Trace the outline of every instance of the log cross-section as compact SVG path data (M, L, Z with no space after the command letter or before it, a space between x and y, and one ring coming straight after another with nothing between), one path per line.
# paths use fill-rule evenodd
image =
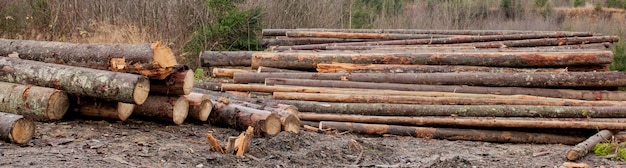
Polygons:
M65 115L70 103L69 102L67 94L63 91L51 88L41 87L29 85L23 85L11 83L0 82L0 111L22 115L27 118L40 121L60 120Z
M0 112L0 139L19 144L24 144L31 140L35 132L35 125L32 121L25 118L23 116L9 113Z

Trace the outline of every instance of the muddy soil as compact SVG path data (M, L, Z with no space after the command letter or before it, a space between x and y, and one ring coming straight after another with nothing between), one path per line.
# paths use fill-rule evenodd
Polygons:
M0 167L557 167L566 161L565 154L571 147L566 145L506 144L464 141L451 141L398 136L382 137L374 137L347 133L323 134L303 131L299 134L284 132L272 137L255 138L251 143L251 151L243 157L217 154L210 151L205 139L206 133L211 132L223 144L228 136L239 135L239 131L231 129L215 127L207 124L189 123L177 126L133 119L125 121L94 121L79 119L73 119L51 123L36 122L37 132L33 140L21 146L4 142L0 143ZM594 167L626 167L623 163L589 155L579 161Z

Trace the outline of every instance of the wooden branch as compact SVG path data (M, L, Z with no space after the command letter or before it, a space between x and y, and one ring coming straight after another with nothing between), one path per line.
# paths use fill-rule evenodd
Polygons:
M150 88L150 81L145 77L139 75L107 71L85 68L54 64L45 63L14 58L0 57L0 81L22 84L30 84L40 86L54 88L65 91L68 95L92 97L113 101L129 103L141 104L147 99Z
M25 118L23 116L9 113L0 112L0 139L14 143L20 144L24 144L31 140L34 135L35 131L35 125L32 121Z
M603 130L601 131L600 131L596 134L590 137L586 140L578 144L569 151L568 150L567 159L571 161L577 160L582 157L584 156L596 146L596 144L604 142L608 140L610 140L614 133L609 130ZM601 129L603 128L599 128L597 129ZM624 129L619 129L622 130Z
M194 74L193 70L189 70L186 66L174 72L164 79L160 80L150 79L150 93L154 94L165 95L186 95L190 93L193 87L194 83Z
M19 53L19 58L23 59L81 67L138 74L150 77L156 79L163 79L169 75L177 66L176 57L170 48L157 42L152 44L84 44L60 42L21 40L0 39L0 56L6 56L14 52Z
M122 102L106 101L101 100L87 97L77 97L72 103L73 110L79 114L79 115L84 116L98 118L114 119L117 120L124 121L131 115L135 108L135 104L123 103Z
M235 72L246 73L254 73L249 70L239 69L238 69L220 68L213 68L212 72L212 76L215 77L232 77Z
M65 115L70 103L68 97L65 92L56 89L27 85L0 82L0 106L0 111L14 114L23 115L27 118L40 121L60 120Z
M517 68L495 67L473 66L463 66L459 65L455 66L451 65L408 65L386 64L360 64L338 63L333 63L331 64L317 64L317 71L323 73L334 73L338 72L359 73L440 73L463 72L480 72L503 73L528 72L567 72L568 68Z
M423 138L474 141L479 141L505 143L525 143L548 144L575 144L583 140L583 137L561 135L541 133L518 132L514 131L504 131L486 130L466 129L444 128L415 127L377 124L367 124L343 122L322 121L320 124L320 129L327 128L331 128L340 131L350 131L355 133L381 135L386 134L409 136L413 136Z
M233 104L231 103L227 104L225 103L213 102L214 106L214 109L209 118L209 120L212 124L216 125L233 127L239 130L243 130L251 126L257 129L255 132L260 136L262 132L268 135L274 135L278 134L281 130L281 123L280 119L277 115L265 110L260 110Z
M133 113L139 116L151 119L155 119L169 123L173 123L177 125L181 125L188 116L189 104L188 100L183 96L176 96L172 97L168 96L150 95L145 103L136 107Z
M228 66L249 66L251 65L250 61L252 56L253 51L205 51L200 54L199 59L202 67Z
M207 121L213 108L213 105L208 95L194 92L192 92L189 94L184 96L187 100L189 103L189 111L188 116L194 119L201 121Z

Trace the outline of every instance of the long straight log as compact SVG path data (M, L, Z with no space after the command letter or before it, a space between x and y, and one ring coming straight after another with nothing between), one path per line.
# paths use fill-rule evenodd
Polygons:
M266 78L281 78L304 79L329 80L342 80L364 82L391 83L412 84L445 85L493 86L494 87L514 87L575 88L583 87L590 88L617 87L626 86L626 73L622 72L563 72L559 73L545 72L523 73L497 73L477 72L475 73L393 73L389 74L377 73L283 73L257 73L251 74L239 73L235 73L233 78L236 83L260 83L264 82Z
M123 103L122 102L106 101L85 97L77 98L72 102L73 111L77 112L79 115L89 117L111 119L124 121L131 115L135 108L135 104Z
M617 42L620 38L616 36L594 36L592 37L579 37L557 38L534 39L516 40L500 41L496 42L492 42L472 43L471 45L477 48L499 48L520 47L526 47L549 46L554 46L571 45L590 44L594 43Z
M243 130L250 126L254 127L257 131L254 132L258 133L264 133L268 135L274 135L278 134L281 130L281 123L280 119L277 115L265 110L260 110L239 105L231 104L226 104L218 102L214 102L214 111L210 114L209 120L212 124L216 125L227 126L233 127L239 130Z
M243 69L239 69L221 68L213 68L211 75L214 77L230 77L232 78L235 72L244 73L253 73L252 71Z
M17 53L19 58L23 59L74 66L105 70L138 74L150 77L156 79L163 79L169 75L177 67L176 57L170 48L159 43L147 44L83 44L60 42L21 40L0 39L0 56L7 56L13 53Z
M360 33L391 33L414 34L433 34L456 35L496 35L517 34L552 33L561 33L566 34L571 32L565 31L533 31L511 30L437 30L415 29L335 29L304 28L300 29L262 29L262 36L285 36L287 31L305 31L328 32L337 32ZM590 32L576 32L576 34L580 34L584 36L589 36L594 34Z
M302 45L313 44L334 43L354 42L375 41L377 40L365 39L351 39L331 38L284 38L280 39L262 39L260 44L264 47L277 46L283 46Z
M193 70L189 70L188 68L184 68L178 70L162 80L158 80L152 79L150 81L150 93L154 94L167 95L186 95L190 93L193 87L194 83L194 74Z
M281 92L273 92L273 99L288 100L299 100L310 101L331 102L354 103L382 103L405 104L441 105L528 105L551 106L622 106L626 105L626 102L606 101L591 101L569 100L535 100L513 99L474 98L468 97L438 97L416 96L397 96L375 95L364 95L356 93L352 94L335 94L313 93Z
M205 51L200 54L200 62L202 67L227 66L250 66L251 64L250 60L254 52L250 51Z
M25 118L23 116L9 113L0 112L0 139L14 143L20 144L24 144L31 140L34 135L35 131L35 125L32 121Z
M70 103L68 97L65 92L56 89L27 85L0 82L0 111L15 114L22 115L30 119L41 121L59 120L65 115Z
M203 81L202 82L194 83L194 88L198 88L210 90L217 91L221 91L221 87L222 83L217 82Z
M267 67L259 66L261 67L258 67L256 72L258 73L269 72L286 72L297 73L301 73L305 71L302 71L293 70L285 69L281 69L277 68ZM234 76L234 73L233 74Z
M408 64L431 65L462 65L508 67L551 67L584 66L602 64L610 64L613 60L613 53L610 51L581 51L577 52L473 52L417 52L409 53L405 52L387 53L303 53L279 52L275 53L271 52L257 52L252 55L252 68L257 68L260 66L265 66L277 68L290 69L312 70L317 68L317 64L326 63L342 63L365 64Z
M527 95L560 98L586 100L598 100L621 101L626 101L626 92L622 91L583 90L559 89L533 88L511 87L486 87L457 85L427 85L405 84L382 83L362 82L331 80L288 79L281 78L267 78L264 84L268 86L277 85L305 86L314 87L349 88L372 89L407 91L425 91L446 92L463 93L486 94L511 95Z
M567 159L573 161L573 160L577 160L585 155L590 151L596 146L596 144L604 142L608 140L610 140L614 133L609 130L603 130L601 131L600 131L596 134L590 137L586 140L578 144L568 152L567 157Z
M415 136L419 138L445 139L450 140L483 141L487 142L510 143L526 143L549 144L565 144L569 145L577 143L585 139L582 137L561 135L541 133L534 133L511 131L480 130L472 129L441 128L415 127L377 124L367 124L343 122L336 122L324 121L320 123L320 129L331 128L341 131L350 131L356 133L380 135L387 134L407 136Z
M309 113L300 113L299 117L303 120L312 121L329 121L352 122L378 124L400 125L419 126L441 126L464 127L475 127L498 128L524 128L547 129L611 129L618 130L626 128L626 123L618 123L598 121L578 121L554 119L528 118L515 119L486 117L407 117L375 116L353 115L322 114Z
M529 48L478 48L473 46L472 43L464 43L452 46L448 45L443 46L429 45L393 45L371 46L328 46L324 48L327 50L405 50L428 49L434 49L441 48L439 49L460 50L472 50L493 49L502 51L509 50L518 50L541 51L546 50L550 51L559 50L584 49L605 49L610 48L611 44L612 43L606 42L602 43L595 43L585 44L587 43L579 44L568 45L550 46L540 46Z
M0 57L0 81L23 84L30 84L39 86L55 88L60 90L64 90L68 95L94 97L114 101L129 103L141 104L147 99L150 88L150 82L148 78L139 75L107 71L85 68L54 64L4 57Z
M414 39L424 39L441 38L450 37L449 35L429 34L396 34L384 33L386 34L378 33L357 33L335 32L324 32L302 31L288 31L284 34L288 37L292 37L299 38L304 37L325 38L329 38L352 39L374 39L391 40Z
M213 104L208 95L203 94L194 92L190 93L190 94L183 96L187 99L189 103L189 111L188 116L199 121L207 121L209 116L212 111L213 107Z
M323 73L334 73L338 72L359 73L439 73L462 72L480 72L503 73L528 72L567 72L568 68L517 68L495 67L474 66L450 65L407 65L385 64L360 64L338 63L331 64L317 64L316 71Z
M155 119L169 123L173 123L177 125L182 124L188 115L189 103L187 99L183 96L170 96L150 95L146 103L137 106L133 112L138 117L150 120Z

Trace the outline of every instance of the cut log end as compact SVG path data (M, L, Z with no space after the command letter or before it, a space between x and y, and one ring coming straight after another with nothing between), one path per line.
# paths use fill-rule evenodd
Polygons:
M118 116L121 121L125 121L132 113L135 107L135 105L133 104L119 102L117 107L118 115Z
M151 48L152 48L154 52L153 57L154 62L163 68L176 66L177 64L176 58L173 51L168 47L160 44L160 42L157 42L152 44Z
M293 115L288 115L288 116L281 120L283 120L282 127L283 125L283 130L286 131L297 133L299 133L300 129L300 121L297 116Z
M21 144L27 143L34 136L35 130L35 123L30 120L23 118L21 118L16 121L15 122L11 130L11 138L14 143Z
M51 95L48 104L47 115L50 120L58 120L63 118L69 107L70 103L69 104L69 99L66 93L61 91L57 91Z
M186 95L190 94L193 89L194 83L194 72L192 70L188 70L187 73L185 73L183 88L183 94Z
M189 103L185 97L182 96L174 102L172 118L174 123L178 125L182 124L187 117L188 116L189 104Z
M200 121L207 121L209 116L212 111L213 107L213 104L210 99L209 96L204 94L192 92L190 94L183 96L186 97L189 103L189 112L188 117L190 117Z
M139 105L143 104L148 97L150 89L150 82L148 78L143 77L141 78L140 78L135 86L135 88L133 94L133 100L135 103L135 104Z
M210 100L206 100L204 101L203 101L199 109L198 120L203 121L207 121L210 114L212 112L213 106L212 102Z
M265 122L262 128L263 128L262 130L268 135L275 135L279 133L282 129L282 126L280 118L278 115L273 113L274 114L270 114L265 120Z

